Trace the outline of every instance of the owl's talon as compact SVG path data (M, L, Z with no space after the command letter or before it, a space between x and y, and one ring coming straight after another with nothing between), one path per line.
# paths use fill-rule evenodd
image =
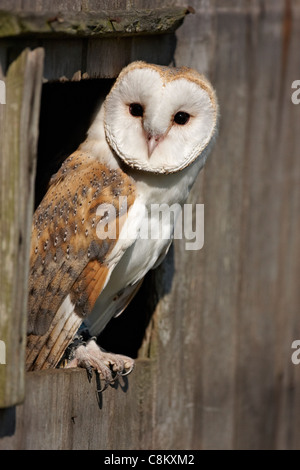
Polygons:
M112 384L116 382L119 378L121 374L120 371L113 371L114 373L114 375L112 375L112 378L110 383Z
M119 374L123 377L127 376L133 371L135 364L133 363L129 369L130 370L123 372L125 373L121 373Z
M101 389L97 389L97 393L103 393L107 388L109 384L108 382L105 382L103 387Z
M89 381L91 381L92 375L92 371L96 370L100 377L105 382L105 386L100 391L104 391L110 384L114 384L121 376L123 377L129 375L132 371L134 367L134 362L130 357L110 353L103 351L96 343L95 339L91 338L86 344L80 344L73 352L73 356L70 362L66 366L66 368L77 367L84 367L87 371Z
M86 366L86 369L89 382L91 382L93 374L93 368L90 366Z
M57 368L66 368L66 367L68 363L68 359L65 357L63 357L59 363L58 362Z

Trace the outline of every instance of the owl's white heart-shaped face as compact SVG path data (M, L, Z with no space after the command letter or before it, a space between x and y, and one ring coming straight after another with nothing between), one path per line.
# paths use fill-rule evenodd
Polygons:
M213 89L209 82L195 71L186 67L178 68L163 67L135 61L123 70L105 101L105 114L104 121L106 137L110 145L120 158L132 168L155 173L171 173L176 172L188 166L198 157L202 155L216 132L218 113L217 100Z

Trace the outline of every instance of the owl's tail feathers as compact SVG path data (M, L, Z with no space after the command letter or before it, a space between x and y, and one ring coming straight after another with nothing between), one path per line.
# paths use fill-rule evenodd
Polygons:
M26 367L27 371L46 369L56 367L62 356L65 350L72 340L81 324L82 320L74 311L74 307L68 295L61 305L52 321L51 325L47 332L43 335L29 335L27 340L26 361Z

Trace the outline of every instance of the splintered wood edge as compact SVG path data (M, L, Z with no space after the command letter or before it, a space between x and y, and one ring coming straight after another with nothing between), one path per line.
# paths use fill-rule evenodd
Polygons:
M23 12L12 12L0 10L0 38L9 37L69 37L108 37L140 35L170 33L176 30L182 23L185 17L188 13L193 12L191 8L174 7L149 10L134 10L126 11L122 10L90 12Z
M34 187L34 158L36 153L38 133L37 132L39 115L44 53L43 48L38 48L33 51L25 49L15 61L9 67L6 78L7 94L6 102L10 104L0 112L1 145L0 158L0 182L2 194L1 208L4 216L0 229L0 237L2 244L1 256L2 264L0 271L0 291L0 316L1 338L6 344L6 364L0 365L0 408L9 407L22 402L24 398L25 353L26 335L27 285L27 268L29 264L27 249L30 237ZM20 181L26 181L21 190L17 190Z

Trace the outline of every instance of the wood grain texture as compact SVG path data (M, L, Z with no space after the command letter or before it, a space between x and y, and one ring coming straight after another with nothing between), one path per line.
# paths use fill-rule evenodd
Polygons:
M14 435L0 439L0 449L139 449L300 449L300 367L291 362L292 341L300 338L299 312L300 308L300 159L299 106L291 103L291 82L299 78L300 3L291 1L189 0L197 14L190 15L177 33L176 64L193 67L207 74L215 86L220 101L221 117L220 131L216 146L190 196L189 202L205 203L205 244L201 252L187 252L182 241L177 241L163 265L148 277L140 295L140 310L154 309L134 371L129 377L127 390L110 388L102 394L100 410L96 401L95 380L89 385L84 371L53 371L28 373L26 401L16 409L16 429ZM115 44L114 55L110 65L109 53L105 59L108 69L115 73L122 59ZM120 49L130 61L132 43L124 45L129 38L120 41ZM90 43L87 50L95 58L102 44ZM142 2L115 1L114 8L131 3L136 6ZM83 3L94 8L98 1L87 1ZM142 44L137 56L146 52ZM106 71L97 65L99 76ZM86 64L92 70L90 58Z
M1 220L0 229L1 251L1 273L0 324L1 340L5 342L6 348L6 365L0 365L0 407L15 405L23 399L24 391L24 358L26 335L28 249L30 238L31 217L33 204L34 184L34 173L41 86L42 82L43 52L40 48L34 51L25 50L17 60L11 65L5 78L6 86L6 104L0 106L0 123L1 143L0 154Z
M225 8L220 1L213 4L215 8L205 9L203 1L201 16L190 18L189 33L193 39L193 46L189 48L187 35L180 31L176 56L178 65L189 60L189 65L208 73L217 89L221 112L220 133L215 151L204 170L205 214L205 245L199 258L199 265L193 269L194 276L202 286L200 343L201 383L199 391L201 399L201 411L198 417L199 445L205 449L228 448L242 449L299 448L299 401L300 369L291 362L291 342L299 337L299 312L300 302L298 284L300 265L299 248L299 155L300 141L296 127L299 120L300 108L291 104L291 83L299 74L299 56L296 45L299 40L299 2L293 2L233 2Z
M0 0L0 35L2 43L0 50L0 65L5 73L7 67L26 48L44 47L45 53L44 80L73 80L93 78L115 78L122 68L130 62L138 59L160 64L167 64L172 61L175 45L174 31L182 22L187 12L187 5L178 6L173 0L162 4L157 1L136 0L129 2L121 0L74 1L54 1L42 0L38 2L30 0L22 2L8 2ZM120 36L126 36L120 42ZM57 17L59 21L51 21Z
M142 361L137 366L135 378L131 376L115 388L111 387L99 397L97 393L99 386L94 378L90 384L87 378L86 371L78 369L58 370L50 370L46 372L29 372L30 378L27 382L25 404L17 408L16 423L17 431L13 437L6 437L1 440L1 449L11 449L16 447L20 449L55 449L60 450L67 449L115 449L118 441L118 449L133 449L145 445L145 440L154 429L151 429L151 410L144 401L149 395L149 382L151 387L151 361ZM47 396L49 400L45 405L45 387L52 390L51 396ZM37 413L30 412L31 400L34 400ZM147 434L143 436L139 444L141 428L148 429ZM112 421L118 415L118 424L112 427ZM128 421L130 415L130 427Z
M117 37L148 34L159 34L170 33L180 26L185 16L188 12L187 8L181 7L163 8L136 10L138 9L122 10L107 10L99 9L92 11L55 10L52 8L41 11L34 11L22 10L18 11L10 10L11 11L0 10L0 38L25 36L48 37Z

